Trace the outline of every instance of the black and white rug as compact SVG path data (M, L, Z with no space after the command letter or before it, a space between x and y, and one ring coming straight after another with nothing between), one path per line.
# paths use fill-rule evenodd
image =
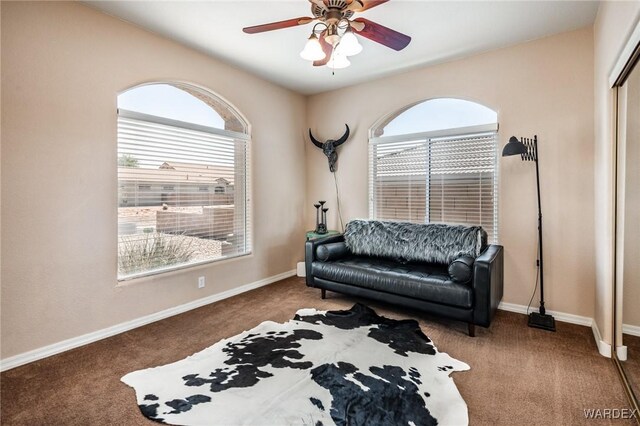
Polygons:
M468 365L438 351L414 320L392 320L377 315L372 309L357 303L350 310L334 311L300 310L293 319L283 324L267 321L250 330L220 342L183 360L163 366L133 372L123 376L122 381L135 389L139 407L146 417L159 422L178 425L331 425L468 425L467 407L450 376L450 372L469 370Z

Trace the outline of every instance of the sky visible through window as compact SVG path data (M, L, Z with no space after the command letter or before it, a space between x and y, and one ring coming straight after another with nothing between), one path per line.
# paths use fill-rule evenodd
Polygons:
M384 127L383 136L401 135L447 129L497 123L497 113L482 105L472 102L458 99L446 98L440 98L422 102L410 108L399 115Z
M200 125L224 129L224 121L213 109L202 101L182 90L168 84L151 84L126 91L118 96L118 108Z

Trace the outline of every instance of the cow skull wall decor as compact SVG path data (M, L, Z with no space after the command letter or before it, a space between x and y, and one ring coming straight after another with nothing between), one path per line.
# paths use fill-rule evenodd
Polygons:
M337 147L344 143L348 139L350 132L349 126L345 123L346 130L343 136L336 140L328 140L323 143L316 140L312 134L311 129L309 129L309 134L310 138L314 145L323 150L323 153L328 157L329 167L331 172L336 172L337 152Z

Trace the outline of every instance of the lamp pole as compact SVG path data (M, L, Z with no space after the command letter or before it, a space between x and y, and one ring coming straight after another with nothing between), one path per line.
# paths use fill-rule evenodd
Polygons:
M537 135L532 140L527 138L519 141L516 137L512 136L503 150L502 156L521 155L522 161L534 161L536 170L536 178L538 209L538 252L537 267L539 268L540 284L540 303L539 312L533 312L529 314L528 321L528 326L555 332L555 321L554 316L546 314L544 295L544 280L543 257L543 236L540 181L539 174L539 165Z
M544 316L546 314L544 298L544 280L543 257L543 244L542 221L541 199L538 157L537 135L534 135L533 144L533 154L535 163L537 190L538 212L538 227L539 255L540 281L540 304L539 313Z

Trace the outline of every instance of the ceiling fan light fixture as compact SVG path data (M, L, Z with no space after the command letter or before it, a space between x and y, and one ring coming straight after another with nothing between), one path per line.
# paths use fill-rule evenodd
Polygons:
M350 28L348 28L342 37L339 44L342 55L343 54L346 56L352 56L356 55L362 51L363 49L362 45L358 42L357 38Z
M336 25L329 25L326 31L326 35L324 36L324 40L332 46L334 47L340 42L341 38L339 34L338 33L338 29Z
M315 33L312 33L305 45L304 49L300 52L300 56L304 59L310 61L316 61L324 59L326 56Z
M335 50L330 59L327 63L326 66L331 69L341 69L346 68L352 64L350 62L345 55L340 53L339 51Z
M314 23L310 36L300 54L303 59L310 61L314 67L327 66L334 69L344 68L350 65L349 57L359 54L363 49L358 37L362 37L397 51L403 50L411 42L411 37L377 23L361 17L353 18L354 14L366 11L385 3L390 0L308 0L311 4L311 16L305 16L242 28L244 33L251 34L256 34Z

